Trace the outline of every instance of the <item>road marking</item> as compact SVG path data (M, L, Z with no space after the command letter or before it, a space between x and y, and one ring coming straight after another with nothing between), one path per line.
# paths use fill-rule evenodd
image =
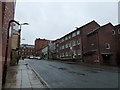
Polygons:
M38 72L30 65L29 65L33 71L37 76L40 80L42 84L46 85L47 88L51 88L51 86L44 80L40 74L38 74Z

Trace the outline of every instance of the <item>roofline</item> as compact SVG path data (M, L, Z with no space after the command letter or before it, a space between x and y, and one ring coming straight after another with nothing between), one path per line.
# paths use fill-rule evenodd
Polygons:
M87 36L91 35L92 33L96 32L102 28L107 26L108 25L112 25L114 27L110 22L106 24L95 29L88 33Z
M67 34L60 38L59 39L59 40L63 38L64 37L65 37L70 34L77 31L77 30L81 29L86 26L92 23L93 22L97 23L100 27L100 25L94 20L90 22L84 25L83 25L75 30L70 32L70 33Z

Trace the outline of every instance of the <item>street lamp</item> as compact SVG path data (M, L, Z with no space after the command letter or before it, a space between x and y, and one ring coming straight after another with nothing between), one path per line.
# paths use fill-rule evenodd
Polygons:
M8 49L9 37L9 33L11 32L9 32L12 21L13 22L19 25L20 25L17 21L13 20L10 20L8 24L7 34L7 38L6 47L5 60L3 70L2 81L2 85L4 85L6 80L7 70L7 61Z
M21 32L22 25L29 25L29 23L22 23L20 24L19 35L20 35ZM19 36L19 40L20 40L20 36ZM19 41L19 42L21 42ZM20 45L19 46L20 46Z
M21 23L20 25L19 34L19 38L18 47L20 47L20 42L21 42L20 40L21 36L20 38L21 32L22 25L29 25L29 23ZM20 54L20 48L18 48L18 57ZM22 40L23 40L23 39L22 38ZM24 40L25 40L25 39L24 38ZM20 57L19 58L20 60Z
M29 25L29 23L21 23L20 26L20 31L22 26L23 25Z

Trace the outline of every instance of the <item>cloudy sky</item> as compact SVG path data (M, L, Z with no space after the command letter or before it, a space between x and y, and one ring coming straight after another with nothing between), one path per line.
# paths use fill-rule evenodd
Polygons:
M70 1L64 2L53 2L55 1L48 2L44 2L40 1L36 2L19 2L19 0L17 0L16 7L15 16L15 20L19 21L21 23L25 22L29 22L30 25L28 26L22 26L22 38L26 40L21 40L21 43L28 44L34 44L35 39L38 38L43 38L51 40L54 40L61 37L70 32L76 29L74 28L76 27L81 27L81 26L86 24L91 21L94 20L99 24L102 25L106 24L110 22L114 25L117 25L118 23L118 3L117 1L113 2L76 2L68 2Z

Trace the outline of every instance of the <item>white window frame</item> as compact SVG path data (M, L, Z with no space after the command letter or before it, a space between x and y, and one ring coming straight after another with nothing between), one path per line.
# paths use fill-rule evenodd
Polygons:
M115 35L115 30L112 30L112 35Z
M108 43L106 43L106 49L110 49L110 44Z

